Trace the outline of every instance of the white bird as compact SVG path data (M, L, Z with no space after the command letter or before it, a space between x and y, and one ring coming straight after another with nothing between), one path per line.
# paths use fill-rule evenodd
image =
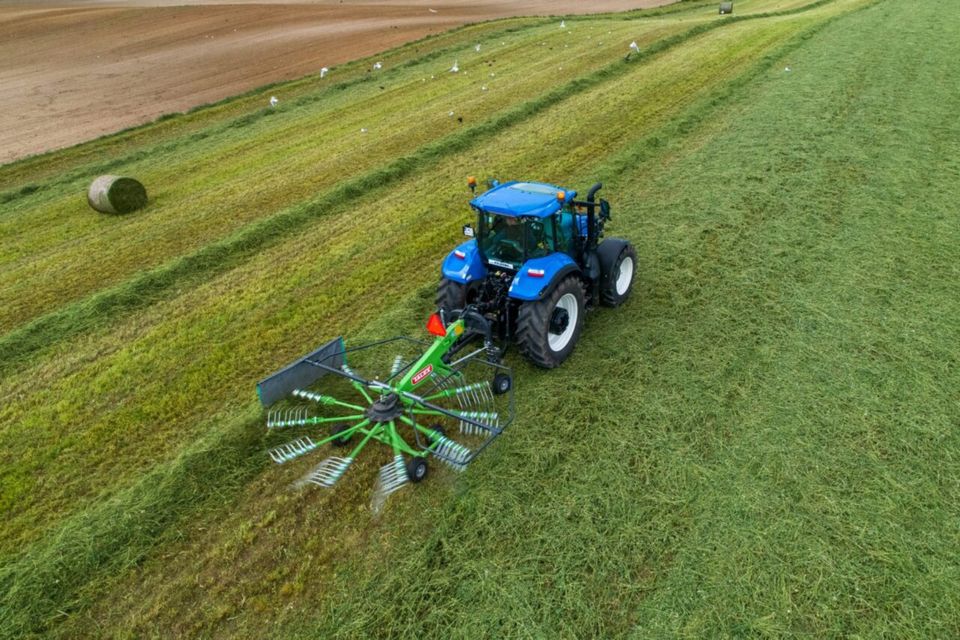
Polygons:
M450 111L448 114L449 117L453 117L455 115L454 111Z
M275 96L271 96L269 103L271 107L276 107L279 102L277 98Z
M378 70L382 68L382 62L378 61L373 65L373 69L376 70Z
M790 66L786 66L784 70L787 72L790 72L791 70Z
M486 91L488 90L488 87L485 85L484 84L481 88L481 90L485 92Z
M321 79L325 77L329 70L327 67L322 67L320 71L320 75Z
M490 77L495 77L495 73L493 72L489 73Z
M639 53L639 47L636 41L633 41L629 46L631 50L637 53Z
M476 46L475 44L475 50L476 52L480 52L481 48L481 44L477 44Z
M450 72L453 73L458 73L459 71L458 61L455 60L455 61L454 65L450 68Z
M562 20L560 26L561 29L565 29L566 28L565 21L566 20Z
M435 9L430 8L427 10L431 13L436 13L439 12Z
M364 134L368 132L368 129L366 128L361 128L361 133L365 133Z

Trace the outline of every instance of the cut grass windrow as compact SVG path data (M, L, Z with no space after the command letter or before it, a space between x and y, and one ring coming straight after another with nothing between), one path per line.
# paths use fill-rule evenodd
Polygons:
M251 224L229 236L206 246L192 254L178 258L165 265L138 275L119 285L35 319L0 338L0 375L5 375L23 364L28 357L60 340L107 324L119 315L155 302L177 287L196 283L232 266L281 238L299 230L312 221L344 206L353 198L383 191L413 171L426 166L447 155L465 150L483 138L506 130L581 92L617 78L628 72L631 67L710 31L749 20L787 16L828 4L835 0L818 0L809 4L781 12L759 13L700 24L680 34L662 39L625 61L619 60L594 72L570 81L534 99L516 106L480 124L466 128L426 145L379 168L344 182L317 198Z
M0 619L0 637L16 637L45 628L73 609L73 601L79 588L104 570L121 571L133 568L149 549L171 534L170 530L181 516L206 508L214 508L263 467L261 431L252 427L260 412L252 411L246 418L247 428L232 423L224 428L218 427L169 464L160 466L145 475L135 486L65 521L54 535L35 547L20 560L0 567L0 607L5 613Z

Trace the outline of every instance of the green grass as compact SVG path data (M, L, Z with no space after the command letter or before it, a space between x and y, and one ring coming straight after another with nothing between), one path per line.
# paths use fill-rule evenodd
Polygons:
M664 14L576 19L570 28L643 41L645 57L623 64L623 44L585 47L566 88L522 72L532 55L547 69L565 54L536 44L551 20L479 25L503 44L513 99L479 104L463 128L395 141L340 176L300 161L313 145L296 135L354 108L397 124L459 86L450 83L434 95L403 86L476 39L469 28L416 46L386 95L362 80L336 91L306 89L275 115L257 117L258 97L242 98L107 139L45 158L80 173L83 161L114 149L171 177L168 237L195 235L154 252L151 276L134 260L145 245L126 229L103 229L122 253L99 283L97 257L70 248L69 189L39 158L10 165L9 194L51 183L11 200L0 221L39 221L59 210L64 226L25 225L4 238L5 265L57 255L88 277L88 291L56 300L54 281L34 270L37 298L6 314L0 417L0 559L0 628L4 635L117 636L737 637L772 636L951 637L960 632L958 592L957 283L955 215L958 163L956 18L935 2L743 2L736 9L754 16L718 24L713 4L695 3ZM575 357L558 371L540 372L515 359L519 416L513 427L461 477L440 471L425 485L396 494L379 520L365 510L378 456L372 453L331 492L291 492L287 486L309 466L269 467L262 451L270 445L252 391L253 381L329 336L415 335L430 308L437 264L465 220L463 175L537 178L582 187L600 178L615 209L611 232L634 239L642 264L635 295L623 309L592 313ZM264 178L265 199L235 218L211 212L206 232L199 218L243 176ZM347 161L352 123L318 145ZM24 295L6 284L4 300Z

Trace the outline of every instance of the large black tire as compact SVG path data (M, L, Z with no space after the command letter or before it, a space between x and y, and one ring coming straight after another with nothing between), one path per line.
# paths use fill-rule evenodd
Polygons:
M585 293L581 282L577 276L570 276L562 280L547 294L539 300L525 302L520 307L517 322L516 341L521 353L536 365L548 369L557 367L570 356L582 330L585 312ZM566 323L563 322L563 313L567 313ZM576 317L571 317L574 310Z
M604 241L598 249L601 266L600 301L606 307L617 307L624 303L629 296L633 285L637 264L637 258L636 251L630 243L616 239L609 239Z
M449 319L449 312L458 309L462 309L466 306L467 286L446 278L441 278L437 289L436 304L438 309L444 311L445 316Z

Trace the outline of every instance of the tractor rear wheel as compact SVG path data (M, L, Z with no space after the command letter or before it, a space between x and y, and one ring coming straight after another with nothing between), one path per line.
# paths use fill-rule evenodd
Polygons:
M632 288L637 262L636 252L631 244L624 242L621 246L613 245L609 248L601 246L601 303L608 307L617 307L624 303L628 297ZM608 249L619 249L615 254Z
M438 286L436 300L437 308L443 311L445 318L449 318L450 311L457 309L462 309L466 306L467 300L467 286L446 278L441 278Z
M555 368L568 358L574 348L582 329L585 310L585 293L580 280L574 275L563 280L548 294L539 300L526 302L521 305L517 320L516 340L521 353L538 366L545 368Z

